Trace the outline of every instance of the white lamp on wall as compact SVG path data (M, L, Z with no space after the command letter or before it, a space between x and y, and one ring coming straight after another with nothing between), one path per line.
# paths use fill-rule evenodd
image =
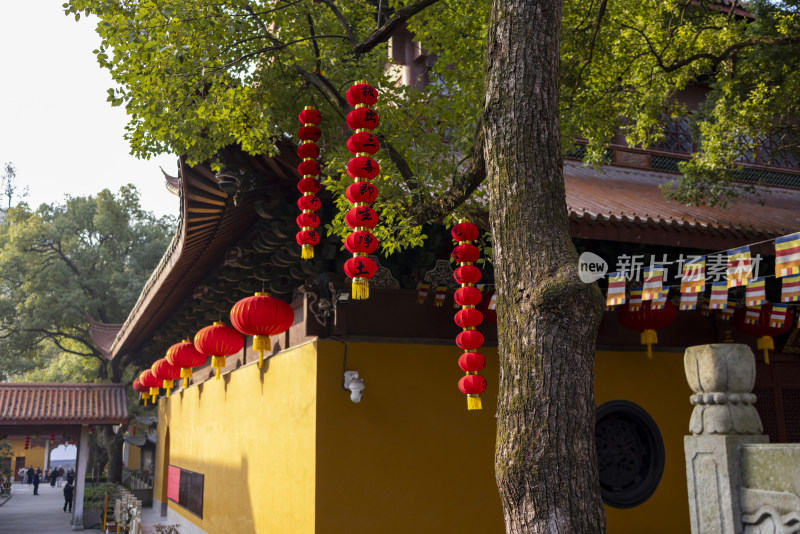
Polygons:
M343 388L350 391L350 398L352 402L359 403L362 397L362 393L365 388L364 381L359 377L359 373L356 371L345 371L344 373Z

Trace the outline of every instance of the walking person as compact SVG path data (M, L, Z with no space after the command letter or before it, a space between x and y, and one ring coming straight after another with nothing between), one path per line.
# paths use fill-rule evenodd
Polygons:
M55 487L56 485L58 471L55 467L51 470L50 477L50 483L51 487Z
M29 466L27 470L27 483L28 485L32 485L35 472L33 466Z
M37 470L34 474L32 478L33 478L33 495L39 495L38 493L38 489L40 482L40 472Z
M57 487L62 487L62 484L65 472L63 468L64 467L59 467L57 474Z
M71 481L67 481L66 485L64 486L63 493L65 500L63 511L67 512L67 508L69 508L69 512L72 512L72 508L73 494L74 487Z

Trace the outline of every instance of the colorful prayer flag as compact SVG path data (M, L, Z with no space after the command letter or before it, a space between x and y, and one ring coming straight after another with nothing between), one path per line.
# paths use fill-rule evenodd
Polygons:
M659 299L663 291L663 282L665 271L662 267L647 267L644 271L644 280L642 296L642 301L653 301Z
M745 246L727 251L728 260L727 267L727 287L730 288L749 284L752 270L752 261L749 246Z
M642 289L631 289L630 293L629 306L629 311L639 311L642 306Z
M762 278L753 279L747 287L746 290L745 302L746 306L759 306L766 303L765 288L765 277L760 277Z
M727 307L721 310L721 314L720 316L722 320L728 321L732 319L734 315L735 311L735 303L728 300Z
M624 273L615 272L608 275L608 289L606 303L606 307L612 307L625 303L626 298L625 295L625 277Z
M800 274L800 232L781 237L775 239L776 258L775 275L778 278Z
M681 293L679 308L681 311L685 311L694 310L697 308L697 301L699 294L697 293L690 293Z
M710 304L710 309L723 309L726 307L728 300L728 284L724 281L717 282L713 282L711 291Z
M427 298L430 285L426 283L420 283L418 287L417 304L423 304Z
M783 304L773 304L770 316L770 327L777 328L782 328L786 320L788 308L788 306Z
M445 299L446 293L446 286L437 286L435 296L434 307L443 307Z
M710 297L703 297L703 302L701 308L701 315L704 316L709 316L710 312Z
M800 301L800 275L793 276L787 276L782 279L782 287L781 302L795 302Z
M760 314L761 310L761 306L747 306L746 311L744 322L747 324L756 325L759 323Z
M682 270L681 293L702 293L705 287L705 257L698 257L688 262L684 263Z
M654 310L664 309L668 294L668 291L663 291L658 298L651 301L651 309Z

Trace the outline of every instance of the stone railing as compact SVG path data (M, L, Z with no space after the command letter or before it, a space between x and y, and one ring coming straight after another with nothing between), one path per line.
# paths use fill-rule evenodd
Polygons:
M114 511L114 516L116 532L131 534L141 534L142 512L142 501L138 499L130 492L123 489L115 502Z
M751 392L755 381L755 359L749 346L736 344L714 344L687 348L684 359L686 376L693 393L690 399L694 407L690 422L691 435L684 438L692 534L710 533L719 534L800 534L800 444L769 445L754 405L756 398Z

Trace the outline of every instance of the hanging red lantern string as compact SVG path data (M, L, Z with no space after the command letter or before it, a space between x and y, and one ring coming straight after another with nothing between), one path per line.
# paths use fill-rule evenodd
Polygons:
M354 256L346 261L344 268L346 275L352 279L352 299L363 300L369 297L369 279L373 277L377 270L377 264L367 256L377 250L379 243L371 231L378 222L378 214L369 206L378 195L377 187L370 183L380 172L380 165L370 157L376 153L380 145L378 139L369 132L377 127L379 122L377 113L370 108L377 102L377 90L363 81L359 81L348 89L346 96L348 103L356 108L347 115L346 122L355 133L347 140L347 149L356 156L348 160L347 173L355 182L346 189L346 197L353 204L353 208L346 214L345 221L353 231L345 241L345 247Z
M258 292L254 296L245 298L237 302L230 311L231 324L242 334L253 336L253 350L260 352L258 366L260 369L263 364L263 352L271 349L270 336L281 334L290 328L294 320L294 313L290 305L282 300L272 297L268 293Z
M459 359L459 365L466 374L458 383L459 388L467 397L468 410L481 410L482 406L480 395L486 388L486 380L477 373L485 367L485 357L477 350L483 345L484 337L476 328L483 322L483 314L476 308L483 298L481 292L475 285L481 280L481 270L473 265L480 255L479 249L470 242L477 239L479 234L476 226L466 220L461 220L451 231L452 238L458 243L452 253L452 257L459 265L454 272L454 280L462 286L455 292L455 303L462 307L456 314L454 319L456 324L463 329L456 338L456 345L465 351Z
M631 310L629 306L619 306L618 311L618 319L624 328L641 332L640 341L642 345L646 345L648 358L652 358L652 345L658 342L656 330L665 328L674 322L677 313L675 307L668 298L664 303L663 308L658 308L652 307L653 301L647 301L637 310Z
M146 406L149 395L149 391L148 388L141 384L140 378L138 377L134 379L132 384L132 388L137 392L141 394L141 399Z
M166 359L172 365L180 368L180 376L184 381L184 389L188 388L188 381L192 376L192 368L201 366L206 363L208 357L196 349L193 343L189 340L184 340L180 343L174 344L167 350Z
M746 320L748 308L740 308L735 311L734 318L736 329L749 336L757 338L757 349L763 352L765 364L769 365L769 350L774 350L774 342L773 337L780 335L791 330L793 322L793 318L791 314L786 314L785 322L780 326L772 326L770 318L773 307L771 302L761 306L758 312L758 321L750 323Z
M173 365L165 358L161 358L155 362L151 367L152 374L159 380L161 381L161 385L166 391L166 395L169 396L172 388L174 387L174 380L181 378L181 371L179 367Z
M310 107L305 107L297 117L302 125L297 134L301 141L297 151L298 156L303 160L297 167L298 172L302 177L297 186L302 195L301 200L306 199L302 203L298 200L298 206L302 212L295 220L301 229L296 235L296 241L301 247L301 258L307 260L314 258L313 247L320 242L320 235L314 230L320 225L320 218L315 212L321 205L316 194L320 191L321 187L317 178L321 171L318 160L320 153L319 147L315 143L321 137L321 131L316 125L320 122L321 116L318 111ZM314 201L307 197L313 197Z
M216 370L216 379L220 380L221 369L226 365L226 356L232 355L237 353L244 347L244 337L236 330L218 321L197 332L194 339L195 348L201 353L212 356L212 365Z

